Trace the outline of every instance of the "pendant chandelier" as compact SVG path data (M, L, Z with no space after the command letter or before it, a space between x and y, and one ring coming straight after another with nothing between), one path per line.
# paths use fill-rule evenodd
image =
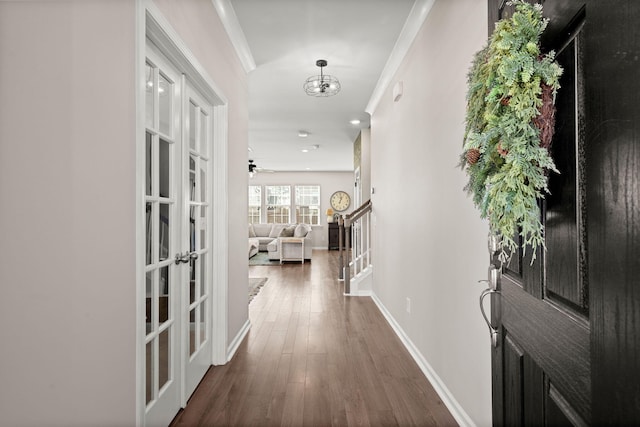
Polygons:
M336 95L340 91L341 87L340 83L336 77L329 75L323 75L323 67L327 66L327 61L322 59L316 60L316 64L320 69L320 75L310 76L305 82L303 87L308 96L325 97Z

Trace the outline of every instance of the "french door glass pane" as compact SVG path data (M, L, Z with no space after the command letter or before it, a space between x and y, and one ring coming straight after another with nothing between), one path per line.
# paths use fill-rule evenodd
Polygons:
M190 206L189 210L190 214L189 221L189 231L190 247L190 251L192 252L197 250L196 241L196 220L198 208L194 206Z
M207 201L206 192L206 172L207 162L201 159L200 162L200 201L204 202Z
M159 146L159 197L170 197L170 184L169 180L170 176L170 170L171 160L170 153L171 148L169 142L163 139L160 139Z
M152 195L153 185L152 172L153 168L152 155L152 135L148 132L146 133L145 154L145 194L149 196Z
M170 332L168 328L162 332L159 336L159 358L158 362L159 366L159 388L162 388L169 379L170 367Z
M206 292L205 283L206 285L206 263L203 256L207 254L203 254L202 260L200 263L200 275L199 279L200 285L200 296L204 295Z
M199 244L200 242L199 248L204 250L207 246L206 235L207 222L206 220L207 208L203 206L200 208L201 214L201 216L199 221L200 227L200 235Z
M189 146L191 150L196 150L196 127L197 107L192 103L194 102L189 102L189 113L188 134Z
M190 321L189 334L189 354L192 355L194 354L197 348L195 340L196 340L196 328L197 310L198 306L190 311L190 315L189 317Z
M152 340L146 344L146 400L147 405L153 398L153 391L154 365L155 359L154 355L153 346L154 340Z
M146 329L146 334L150 333L153 329L153 315L152 306L153 296L152 292L154 280L154 270L146 273L145 299L146 303L146 323L145 321Z
M193 155L190 155L189 166L190 185L189 194L189 201L196 201L197 188L196 177L196 165L198 161L197 157Z
M159 260L162 261L167 259L169 255L170 241L170 227L171 223L170 212L170 204L161 203L159 206Z
M154 69L148 62L145 67L146 84L145 87L145 121L146 127L150 128L154 128L154 92L153 88L154 84Z
M164 76L160 73L159 78L158 92L159 94L159 129L161 133L169 136L173 136L171 130L172 111L173 93L173 84Z
M200 337L199 342L201 347L203 342L205 342L206 338L206 314L205 310L206 308L205 306L202 302L199 307L200 307Z
M160 269L160 276L158 293L159 297L159 323L160 325L168 320L169 320L170 303L169 282L169 266L166 266Z
M190 295L189 304L191 304L195 301L197 297L196 292L197 291L196 286L196 275L197 269L201 261L199 258L198 259L190 261Z
M146 241L145 239L146 245L146 265L153 263L152 256L152 243L153 235L152 224L153 212L152 203L147 202L146 205Z
M201 110L200 123L200 138L199 151L202 155L206 157L208 153L207 152L208 147L206 143L207 141L207 128L208 118L206 113Z

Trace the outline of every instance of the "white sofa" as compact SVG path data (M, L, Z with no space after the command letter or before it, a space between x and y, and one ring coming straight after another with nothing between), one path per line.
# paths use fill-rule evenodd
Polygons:
M248 257L250 258L255 255L259 252L259 240L256 238L249 238L248 245Z
M304 258L310 260L312 256L312 244L311 233L312 229L310 225L306 224L249 224L249 239L257 239L259 246L259 251L268 252L269 260L280 260L279 246L278 241L278 237L299 237L304 238Z

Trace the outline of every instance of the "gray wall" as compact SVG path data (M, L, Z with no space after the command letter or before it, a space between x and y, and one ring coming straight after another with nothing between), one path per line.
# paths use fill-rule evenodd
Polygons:
M135 177L136 167L134 60L135 38L134 2L69 2L0 2L0 273L1 294L0 301L0 382L0 411L3 425L131 425L135 421L136 389Z
M376 188L373 198L374 293L443 384L459 407L468 422L484 426L491 424L490 346L488 332L478 309L478 297L483 287L476 281L486 278L488 258L486 244L488 228L463 190L466 181L464 173L457 167L464 127L466 76L473 53L481 48L486 38L487 2L473 0L437 1L372 117L371 136L371 185ZM403 81L404 95L397 103L392 100L392 89L396 81ZM411 313L406 312L406 298L411 298Z

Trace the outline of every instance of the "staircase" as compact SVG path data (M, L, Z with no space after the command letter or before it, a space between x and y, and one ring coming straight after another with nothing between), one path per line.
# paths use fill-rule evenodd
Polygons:
M371 263L371 222L372 202L368 200L350 214L341 216L339 220L340 233L339 251L339 270L338 275L339 279L344 281L344 294L350 296L368 296L372 294L372 277L373 267ZM351 242L351 259L345 264L345 258L349 258L350 240ZM351 233L343 233L345 228L350 229ZM341 241L344 234L346 242Z

